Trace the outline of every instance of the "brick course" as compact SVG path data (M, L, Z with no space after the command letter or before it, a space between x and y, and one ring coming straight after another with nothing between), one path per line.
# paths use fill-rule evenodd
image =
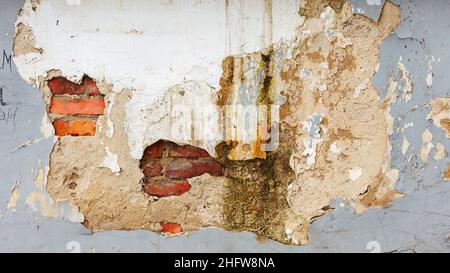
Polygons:
M50 109L48 110L52 113L63 115L70 115L74 116L79 115L99 115L103 114L105 107L105 103L103 98L74 99L70 98L62 97L53 97L51 103Z
M78 120L54 120L53 125L55 130L55 134L59 136L90 136L95 135L96 129L96 121L88 119L80 119Z
M166 178L150 178L145 181L144 192L154 196L160 197L177 196L184 194L190 190L191 186L186 180L177 180Z

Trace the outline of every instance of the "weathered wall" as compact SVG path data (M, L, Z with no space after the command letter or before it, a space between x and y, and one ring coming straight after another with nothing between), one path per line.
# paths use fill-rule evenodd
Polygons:
M427 32L427 14L414 15L428 9L444 22L450 9L445 1L422 7L423 3L405 2L398 6L380 1L321 2L281 1L230 2L210 1L201 5L182 2L160 6L146 1L124 7L113 4L108 6L118 25L107 24L96 11L101 7L100 1L55 1L29 1L23 6L15 1L4 1L1 42L5 50L1 74L3 123L2 173L7 181L1 195L5 205L0 227L7 238L33 237L32 241L5 243L3 250L45 250L64 251L68 241L79 242L83 251L172 250L275 251L366 251L373 246L384 251L448 251L448 194L446 190L449 113L447 84L443 72L446 68L445 29ZM264 150L260 140L261 125L250 127L239 119L230 121L238 131L254 131L257 138L238 139L235 133L228 134L229 124L218 126L215 118L224 115L223 106L240 105L276 105L269 114L279 113L279 120L272 132L280 130L276 149ZM207 108L206 126L175 124L177 134L171 134L170 104L175 102L182 103L188 109ZM181 14L169 24L151 24L139 16L122 24L120 20L153 4L159 7L162 22L165 14ZM169 143L156 161L151 155L141 162L145 149L161 138L206 149L186 151L187 147ZM308 244L300 248L280 245L272 241L256 242L249 233L232 233L216 230L194 231L209 227L251 232L290 244ZM85 227L95 231L122 229L146 229L168 233L195 232L189 237L181 236L165 239L147 231L102 231L86 237L90 232ZM95 81L77 84L86 74ZM197 131L204 133L202 139L188 138ZM251 16L239 17L241 11L251 11ZM175 147L182 147L182 152L174 155ZM199 245L213 239L217 244ZM20 73L9 59L12 55ZM259 117L250 114L250 121Z

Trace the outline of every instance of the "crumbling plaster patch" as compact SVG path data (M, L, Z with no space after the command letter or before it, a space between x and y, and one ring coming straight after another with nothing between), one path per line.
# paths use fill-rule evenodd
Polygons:
M35 47L35 38L31 28L28 26L22 23L18 23L16 27L16 33L13 48L13 53L15 56L34 53L37 54L43 54L43 50Z
M392 93L382 99L370 82L378 65L379 45L399 23L399 8L387 1L377 23L363 16L352 14L351 6L346 3L312 12L304 9L307 19L303 19L285 3L271 5L271 20L265 18L262 33L273 33L261 41L250 40L248 45L242 42L248 35L230 38L234 26L244 24L238 20L231 22L229 14L244 7L230 5L219 10L228 11L219 15L218 35L210 38L220 41L217 52L204 51L215 47L205 43L196 44L211 25L197 33L189 28L189 52L179 52L166 46L179 44L174 37L159 36L159 41L148 42L152 35L140 35L154 31L141 22L127 21L127 25L121 24L119 33L114 33L112 26L100 25L103 20L93 19L97 28L87 24L75 24L73 14L90 14L100 3L88 0L84 5L66 7L63 2L42 2L37 10L27 1L18 22L28 24L45 53L17 52L14 57L20 74L31 83L38 83L48 106L51 96L45 82L58 74L77 82L86 74L103 83L100 89L108 103L107 114L96 121L100 129L94 137L83 138L63 137L58 139L52 152L47 190L55 201L68 201L78 207L86 220L85 225L93 230L130 229L160 230L159 222L181 223L184 231L213 227L252 231L286 243L306 244L309 222L326 213L332 200L341 197L350 202L357 212L363 212L370 207L384 207L401 195L395 189L398 171L390 168L390 150L389 137L392 131L392 122L389 112ZM275 152L262 155L256 148L247 154L235 147L227 151L228 159L257 160L255 177L243 178L251 164L243 161L232 178L203 176L190 179L192 187L188 193L158 200L143 194L139 161L145 147L161 139L191 144L207 149L211 155L221 157L217 145L225 140L223 128L216 120L221 114L220 97L228 83L220 84L222 62L227 57L244 63L242 77L232 78L224 105L250 104L259 105L275 104L280 106L280 146ZM250 204L240 210L236 189L241 189L252 198L267 198L276 202L278 213L274 215L269 205L256 204L268 215L276 219L240 219L242 226L237 225L236 215L229 213L234 209L248 215ZM202 129L183 122L174 127L173 123L184 119L172 113L173 106L185 105L190 112L200 108L209 115ZM97 48L107 48L119 40L130 44L121 43L123 55L86 49L87 40L94 40ZM269 168L291 167L294 174L284 177L279 172L270 185L265 168L273 160ZM294 12L292 26L285 22L280 26L272 20L279 14L290 14ZM252 190L252 179L261 183L261 189L269 189L267 196ZM205 141L192 140L192 128L208 135ZM108 5L114 17L124 18L113 3ZM61 18L55 12L55 7L72 10ZM210 0L204 8L211 8L220 3ZM145 6L144 0L127 11ZM270 89L263 92L268 75ZM253 12L264 10L268 5L258 6ZM49 43L53 38L63 42L57 45ZM148 44L153 44L158 51L148 50ZM268 56L269 66L260 66ZM261 26L255 23L253 31L259 31ZM304 23L299 29L292 32L297 27L296 22ZM245 131L237 118L236 126ZM175 8L187 7L179 2ZM238 65L233 65L233 74L237 71ZM44 28L53 25L53 32ZM173 127L177 131L176 138L172 133ZM176 51L178 59L170 57ZM57 17L60 24L52 25ZM127 28L140 30L128 32ZM259 147L256 142L250 147Z
M11 192L11 196L9 201L7 205L7 209L14 210L15 210L17 203L17 202L20 197L20 192L19 192L17 184L15 184Z
M450 98L436 98L430 102L431 110L431 111L428 116L428 118L433 120L434 124L438 127L444 130L448 138L450 138Z

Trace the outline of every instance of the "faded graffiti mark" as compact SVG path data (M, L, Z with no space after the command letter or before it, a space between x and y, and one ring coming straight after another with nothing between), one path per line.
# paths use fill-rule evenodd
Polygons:
M4 106L8 105L4 102L3 95L3 88L0 87L0 106Z
M9 68L9 71L12 72L12 54L8 54L3 48L2 59L2 64L1 62L0 70L6 70L4 69Z
M0 89L0 123L8 124L12 124L15 125L15 121L17 114L18 110L18 106L9 106L4 100L4 90L1 86Z
M17 115L18 109L18 107L16 106L12 106L8 107L0 107L0 124L2 123L7 124L11 124L15 125L15 120Z

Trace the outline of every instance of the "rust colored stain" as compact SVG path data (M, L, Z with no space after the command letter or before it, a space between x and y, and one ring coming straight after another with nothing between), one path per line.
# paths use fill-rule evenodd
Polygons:
M256 241L259 243L264 243L268 242L268 238L266 236L260 235L256 235Z
M217 105L222 106L226 105L228 102L230 95L230 94L233 90L234 68L235 62L235 58L232 56L225 58L222 63L223 74L220 80L220 84L221 88L218 93L218 96Z
M444 172L443 176L444 180L450 180L450 168L449 166L445 172Z
M321 53L317 51L312 53L307 53L306 56L312 61L316 63L319 63L324 61L325 59L321 54Z
M450 133L450 120L449 118L445 118L441 120L440 123L442 127L446 130L449 135Z
M256 158L260 158L265 159L267 155L265 151L263 151L262 146L261 134L260 133L261 128L258 126L257 134L257 138L254 146L253 157Z

